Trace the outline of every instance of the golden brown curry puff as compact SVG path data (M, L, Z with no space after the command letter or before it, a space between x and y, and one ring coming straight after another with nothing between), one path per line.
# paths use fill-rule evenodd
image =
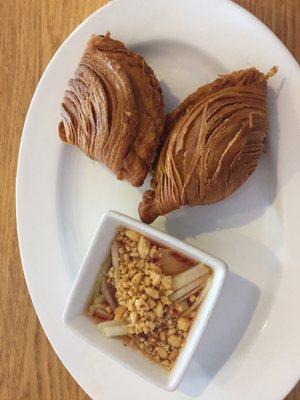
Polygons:
M277 68L274 68L266 75L254 68L238 71L222 76L213 82L201 87L188 97L172 112L166 118L165 134L166 138L156 165L152 185L153 190L146 191L139 206L139 212L142 222L151 223L160 215L164 215L184 205L197 205L214 203L227 197L246 181L249 176L256 168L260 155L264 148L264 140L268 127L268 113L266 99L267 78L277 72Z
M135 186L140 186L147 175L163 129L164 116L163 111L163 101L160 85L153 72L141 56L128 50L122 42L111 39L109 33L104 36L92 36L88 43L75 74L74 78L69 81L62 104L62 120L59 125L59 135L64 142L76 145L89 157L104 164L115 173L118 179L125 179Z

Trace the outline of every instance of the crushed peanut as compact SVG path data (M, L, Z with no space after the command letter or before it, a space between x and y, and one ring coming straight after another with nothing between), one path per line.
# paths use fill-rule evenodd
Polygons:
M181 347L182 341L182 340L181 336L173 334L168 337L168 342L172 347L177 348Z
M140 236L137 232L131 230L127 230L127 228L124 233L125 233L125 234L130 240L137 241L139 240Z
M150 242L142 236L140 236L137 247L138 252L143 259L147 256L150 250Z
M170 276L164 276L162 279L162 283L163 287L167 289L171 289L172 285L172 277Z
M182 331L187 332L189 330L191 323L189 318L184 317L180 317L178 320L177 325L179 330L180 329Z
M122 306L118 306L115 310L115 319L121 321L123 318L123 316L126 310L126 307Z

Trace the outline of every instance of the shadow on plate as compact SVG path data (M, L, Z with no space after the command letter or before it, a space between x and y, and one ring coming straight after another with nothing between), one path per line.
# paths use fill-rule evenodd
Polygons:
M260 292L257 286L241 277L229 271L224 284L222 292L213 314L209 322L185 376L179 388L180 391L189 396L196 397L203 392L213 378L226 362L234 351L247 329L257 306L260 296Z
M132 50L142 55L147 61L154 71L161 83L164 98L166 113L170 112L174 107L178 105L180 96L182 100L189 94L200 86L216 78L220 74L226 73L226 68L218 59L202 49L189 43L180 40L170 39L168 40L165 39L161 40L151 40L134 44L130 46Z
M166 107L169 111L176 107L180 102L179 98L174 95L170 88L164 80L160 80L160 85L162 89L164 101L166 105Z

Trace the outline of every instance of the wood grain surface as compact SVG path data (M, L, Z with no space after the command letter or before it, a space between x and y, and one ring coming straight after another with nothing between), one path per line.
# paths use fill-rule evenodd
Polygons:
M0 49L1 53L0 64L0 185L0 255L1 259L0 278L0 400L70 400L81 400L89 398L67 372L53 351L38 321L31 303L25 283L20 262L16 230L15 211L15 179L19 144L24 120L30 100L41 75L56 49L75 27L91 13L106 2L97 0L0 0ZM235 2L249 10L265 23L283 42L299 62L300 56L300 0L240 0ZM298 385L286 399L291 400L300 400L300 385Z

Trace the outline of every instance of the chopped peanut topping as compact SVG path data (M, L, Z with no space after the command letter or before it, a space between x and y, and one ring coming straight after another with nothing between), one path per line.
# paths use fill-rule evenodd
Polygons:
M161 359L165 359L167 358L167 354L165 350L161 347L155 347L155 350Z
M143 259L147 256L150 250L150 245L149 241L142 236L141 236L138 242L137 248L138 252Z
M122 320L122 318L126 310L127 309L123 306L118 306L115 310L115 319L118 320Z
M181 346L182 342L182 338L178 335L173 335L175 334L168 336L168 343L172 346L176 348L182 347Z
M191 323L189 318L184 317L180 317L178 320L177 324L178 328L179 329L185 332L187 332L189 329Z
M166 276L162 278L162 283L163 287L167 289L171 289L172 285L172 277L170 276Z
M137 241L139 240L140 236L137 232L130 230L126 229L125 232L125 234L130 240Z

